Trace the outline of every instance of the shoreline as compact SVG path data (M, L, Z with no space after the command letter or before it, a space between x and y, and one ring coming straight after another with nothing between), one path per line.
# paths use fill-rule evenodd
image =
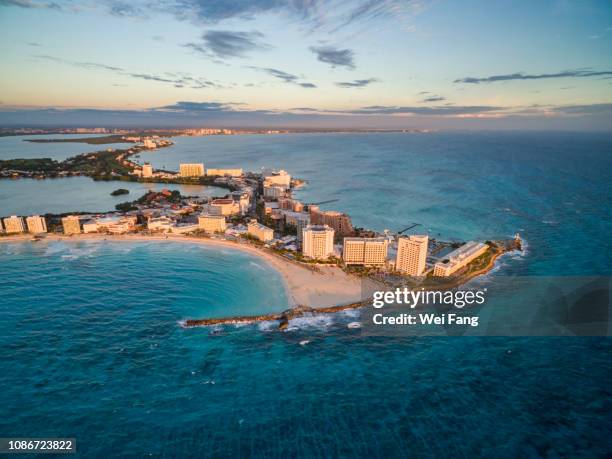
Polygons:
M239 250L262 259L280 275L287 298L288 304L283 306L279 304L279 314L283 309L300 307L325 308L336 307L362 301L364 286L369 290L377 285L375 281L364 279L345 273L341 268L333 266L317 266L316 269L311 269L264 250L246 244L211 238L198 238L186 236L160 235L161 236L126 235L116 236L92 233L75 236L65 236L54 234L48 234L40 241L55 241L74 242L85 241L136 242L176 242L200 244L204 246ZM0 242L33 242L31 234L0 237Z
M320 265L310 268L296 262L288 260L274 253L242 243L219 239L193 237L177 235L125 235L87 234L67 236L56 234L48 234L41 241L85 242L89 241L132 242L148 242L152 241L192 243L221 248L238 250L260 258L270 266L280 275L288 302L287 308L279 312L250 316L237 316L203 319L188 319L181 321L181 326L186 328L226 324L243 324L266 321L278 321L281 330L287 327L289 320L307 315L333 313L345 310L361 308L368 305L372 297L371 293L378 289L384 290L386 286L374 280L355 276L347 273L337 266ZM491 271L499 258L516 248L498 247L486 266L463 277L456 278L452 282L435 286L429 286L431 290L451 290L467 283L474 279ZM31 234L0 237L0 242L33 242Z

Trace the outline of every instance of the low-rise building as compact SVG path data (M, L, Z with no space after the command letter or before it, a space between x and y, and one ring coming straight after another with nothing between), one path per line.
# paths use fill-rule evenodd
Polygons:
M346 265L381 266L385 265L387 257L388 241L384 238L372 238L350 237L345 237L343 243L343 259Z
M274 239L274 233L273 229L267 227L252 219L247 225L247 230L248 234L258 239L263 242L268 242Z
M205 175L204 163L182 163L179 167L179 173L181 177L200 177Z
M34 234L43 233L47 233L47 226L45 218L37 215L33 216L30 216L26 218L27 227L29 232Z
M19 216L11 216L4 219L4 224L5 232L8 234L18 233L22 233L26 231L26 227L24 223L24 219Z
M180 223L173 226L172 225L171 231L172 233L181 234L186 234L194 232L198 230L200 225L196 224L184 223Z
M206 175L209 176L220 176L239 177L243 175L243 171L241 168L231 169L226 169L210 168L206 170Z
M227 226L225 217L221 215L213 215L203 214L198 217L198 223L199 229L209 233L214 233L216 232L221 233L225 232Z
M240 204L232 199L224 198L215 199L203 207L205 212L211 215L219 215L226 216L237 215L241 213Z
M333 242L334 238L334 229L326 225L308 225L303 229L302 236L302 251L303 255L312 259L319 259L324 260L329 258L334 252Z
M63 230L64 234L68 235L75 234L81 234L80 217L72 215L74 216L67 216L62 218L62 222Z
M447 259L434 265L434 276L446 277L451 275L467 265L474 260L483 254L488 250L489 246L486 244L473 241L470 241L448 254Z
M158 231L165 232L170 231L173 225L173 221L167 217L161 216L163 217L150 218L147 223L147 228L151 231Z

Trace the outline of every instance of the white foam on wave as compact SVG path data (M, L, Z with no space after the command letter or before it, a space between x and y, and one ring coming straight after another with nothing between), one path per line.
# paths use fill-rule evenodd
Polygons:
M334 316L325 314L327 315L309 315L289 320L289 326L286 330L294 329L317 328L321 328L325 329L331 326L334 322Z

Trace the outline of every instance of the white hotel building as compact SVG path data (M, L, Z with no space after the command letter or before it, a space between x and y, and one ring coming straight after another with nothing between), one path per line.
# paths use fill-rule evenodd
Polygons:
M181 177L200 177L205 175L204 163L184 163L179 165L179 172Z
M434 267L434 276L445 277L449 276L467 265L472 261L487 251L489 247L487 244L470 241L449 254L446 261L436 263Z
M345 237L343 245L343 259L346 265L381 266L385 265L387 257L388 242L386 238L371 238L349 237Z
M26 218L26 222L28 230L31 233L37 234L40 233L47 233L47 226L45 218L37 215L35 216L30 216Z
M308 258L325 260L334 253L333 240L334 242L334 230L330 227L326 225L308 225L303 229L302 236L302 254Z

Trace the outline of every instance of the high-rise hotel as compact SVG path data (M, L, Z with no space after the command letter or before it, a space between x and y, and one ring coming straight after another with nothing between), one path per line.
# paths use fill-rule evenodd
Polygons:
M396 270L404 274L412 276L418 276L422 275L425 269L426 263L428 244L428 235L412 235L407 237L400 237L398 241L398 248L396 262Z
M37 215L35 216L30 216L26 218L27 227L29 232L34 234L43 233L47 233L47 227L45 218Z
M4 226L6 234L13 233L21 233L26 231L26 229L23 218L19 216L13 216L4 218Z
M343 259L346 265L382 266L386 263L388 243L387 239L383 238L371 238L349 237L345 237L343 247Z
M334 230L326 225L308 225L303 229L302 236L302 252L304 256L314 259L319 259L323 260L329 258L330 255L333 255L333 250Z
M68 235L75 234L81 234L81 229L80 220L78 216L67 216L62 218L62 222L64 234Z

